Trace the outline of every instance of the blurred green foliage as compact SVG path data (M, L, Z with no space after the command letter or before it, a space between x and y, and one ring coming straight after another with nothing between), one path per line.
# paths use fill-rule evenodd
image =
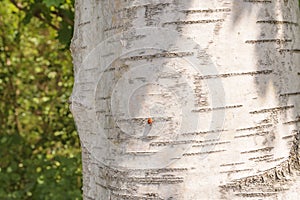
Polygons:
M68 99L71 93L73 81L73 75L71 57L68 48L72 36L73 20L73 2L61 0L29 0L25 1L1 0L0 5L0 123L0 199L6 200L13 199L31 200L40 199L81 199L81 155L79 141L75 128L73 119L69 110Z

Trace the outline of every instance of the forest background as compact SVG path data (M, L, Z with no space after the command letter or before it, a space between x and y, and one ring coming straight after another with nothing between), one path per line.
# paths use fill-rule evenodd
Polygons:
M74 0L0 0L0 126L0 199L20 199L25 200L46 199L82 199L81 158L80 143L69 107L68 100L71 94L73 83L73 71L71 55L69 49L73 31L74 5Z

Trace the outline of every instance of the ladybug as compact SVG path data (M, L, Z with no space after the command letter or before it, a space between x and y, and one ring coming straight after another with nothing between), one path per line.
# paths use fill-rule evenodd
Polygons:
M152 126L153 120L152 118L148 118L147 122L150 126L151 124Z

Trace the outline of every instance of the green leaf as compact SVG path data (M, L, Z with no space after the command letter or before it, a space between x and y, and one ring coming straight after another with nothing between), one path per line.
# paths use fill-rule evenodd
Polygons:
M31 12L27 12L24 18L23 17L23 22L25 25L29 23L31 20L33 16Z
M72 27L64 22L62 22L61 25L61 27L59 31L58 32L58 38L59 42L67 46L69 46L71 39L72 39L73 29Z
M57 7L65 1L63 0L43 0L43 3L48 7L54 6Z

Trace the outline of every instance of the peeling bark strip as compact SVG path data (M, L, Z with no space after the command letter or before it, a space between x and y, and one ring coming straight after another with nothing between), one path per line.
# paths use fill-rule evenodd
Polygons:
M254 130L268 128L274 126L271 124L265 124L263 125L259 125L257 126L244 128L236 129L236 131L243 131Z
M281 106L272 108L268 108L254 111L250 111L249 113L252 114L264 113L269 112L280 111L289 109L294 108L294 105L290 105L286 106Z
M153 142L149 145L152 146L163 146L172 145L189 144L200 144L198 145L194 145L191 147L195 147L210 146L223 144L227 144L231 142L227 141L221 142L217 142L209 143L213 141L219 141L216 139L213 140L206 140L202 141L192 140L173 141L163 141Z
M183 200L218 199L222 200L261 199L273 200L284 199L297 199L300 195L300 160L299 149L300 127L299 40L299 9L298 0L279 1L271 0L211 0L207 1L191 0L178 1L170 0L143 1L139 0L84 0L76 0L76 11L72 52L75 75L75 81L70 104L76 123L82 146L83 176L83 198L93 200Z
M287 52L296 53L300 53L300 49L280 49L279 51L280 53Z
M244 0L244 2L255 3L272 3L272 1L270 0Z
M183 136L187 136L200 135L204 135L212 133L212 134L222 132L228 131L223 129L221 130L212 130L208 131L194 132L186 133L182 133Z
M125 25L117 25L104 29L105 32L113 30L120 29L128 28L128 27L130 24L129 23Z
M239 108L243 106L241 105L234 105L232 106L219 107L211 108L204 108L192 110L192 112L207 112L215 110L230 109L235 108Z
M259 71L251 72L233 73L221 74L213 75L197 76L199 75L195 76L195 80L211 79L216 78L225 78L237 76L249 75L253 76L258 75L267 75L272 73L274 71L272 70L263 70Z
M300 122L300 118L298 116L298 119L285 122L282 124L292 124Z
M198 152L188 153L184 153L183 156L197 156L205 154L209 154L218 153L226 151L227 150L223 149L221 150L208 151L204 152Z
M298 23L291 21L287 21L273 20L260 20L258 21L257 22L257 23L266 24L282 24L293 25L298 26Z
M288 93L280 94L280 96L285 96L283 97L288 96L300 95L300 92L290 92L292 93Z
M273 42L278 44L282 43L291 42L293 41L290 39L262 39L258 40L248 40L244 42L250 44L266 43L273 43Z
M210 20L204 20L188 21L183 21L167 22L163 24L166 25L173 25L171 24L180 25L187 25L196 24L200 24L213 23L222 22L225 20L223 19L212 19Z
M225 164L221 164L220 167L224 167L233 166L245 164L244 162L240 162L238 163L231 163Z
M234 170L222 171L219 173L227 173L225 174L235 173L244 172L251 171L254 169L241 169L237 170Z
M241 152L241 154L249 153L253 153L267 151L269 152L270 151L275 148L273 147L266 147L264 148L258 149L246 151Z
M188 14L197 13L208 13L223 12L229 12L232 10L229 8L219 8L215 9L210 9L194 10L187 10L181 11Z
M164 58L176 58L180 57L193 56L193 52L163 52L165 53L160 53L151 55L147 55L135 56L124 58L121 60L126 61L143 60L151 60L157 58L155 59Z
M244 0L244 2L255 3L272 3L272 1L270 0Z
M234 136L234 138L244 138L251 137L260 136L264 136L270 134L270 132L268 131L261 131L254 133L250 134L240 135ZM251 129L246 129L249 130L253 130Z

